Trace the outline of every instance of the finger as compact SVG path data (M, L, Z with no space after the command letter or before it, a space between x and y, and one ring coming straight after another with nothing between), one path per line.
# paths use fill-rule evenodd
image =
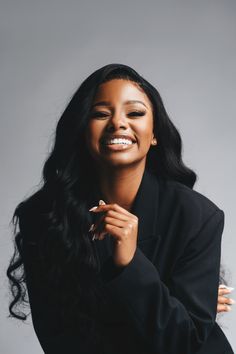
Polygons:
M105 224L103 229L100 234L99 232L99 238L100 236L102 237L108 235L112 237L118 241L120 241L122 237L122 228L119 227L114 225L109 224Z
M100 239L104 239L105 235L109 232L107 231L109 227L116 227L117 229L119 228L120 230L125 228L126 226L127 228L127 222L125 221L114 219L116 218L105 217L103 224L102 229L100 227L98 238Z
M125 221L130 219L129 215L121 213L121 212L116 211L112 210L108 210L106 213L107 216L112 217Z
M113 210L124 214L127 215L134 215L130 213L125 209L118 205L119 204L113 203L115 204L110 204L100 205L92 208L89 210L95 213L100 212L101 212L109 210Z
M105 223L110 223L110 224L118 226L123 227L125 226L125 222L127 222L130 220L123 214L121 214L110 210L104 214L94 225L92 231L96 230L100 232L102 229Z
M103 240L107 235L107 233L103 232L97 234L97 239L99 240Z
M218 303L223 304L233 304L234 302L234 300L230 298L228 298L224 296L218 296Z
M226 288L225 288L218 288L218 295L228 294L232 292L228 289Z
M104 213L101 217L96 223L94 226L95 227L99 228L99 225L103 224L106 217L112 217L112 218L126 222L130 222L131 223L136 222L137 217L132 215L132 217L128 216L128 215L117 212L113 210L109 210L105 212Z
M126 227L127 223L127 221L122 220L111 217L105 216L104 221L104 225L108 224L122 228Z
M103 231L104 232L106 225L115 226L120 228L124 228L126 225L127 224L123 221L119 220L113 218L105 217L104 221L100 224L98 226L95 230L96 233L97 231L100 235Z
M227 305L224 305L221 304L217 305L217 312L227 312L231 311L231 307Z
M131 219L126 215L112 210L108 210L101 218L100 221L104 221L105 218L108 217L116 219L122 221L128 221Z
M220 283L219 288L224 288L228 289L232 291L234 290L234 287L230 287L223 284L221 284Z

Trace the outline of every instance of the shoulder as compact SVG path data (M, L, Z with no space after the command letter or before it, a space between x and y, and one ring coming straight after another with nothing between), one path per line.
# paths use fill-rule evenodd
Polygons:
M216 203L211 200L207 197L199 192L181 183L174 181L170 180L162 181L165 192L166 193L167 193L174 199L183 207L193 208L195 209L199 209L209 210L210 213L217 210L221 210L220 209L216 204Z
M220 220L224 218L224 213L222 209L218 207L216 203L204 195L197 191L192 189L185 185L175 181L169 180L165 180L161 179L159 182L160 190L160 198L164 208L167 209L167 208L171 209L174 213L178 215L180 220L183 220L192 225L201 225L205 222L212 217Z

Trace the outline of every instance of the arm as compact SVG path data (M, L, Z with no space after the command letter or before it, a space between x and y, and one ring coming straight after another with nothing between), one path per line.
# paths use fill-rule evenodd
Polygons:
M199 350L207 339L215 323L219 280L219 273L221 250L221 239L224 223L224 212L218 209L202 226L199 232L192 238L178 262L172 273L168 286L162 282L158 270L142 252L138 247L132 260L116 277L105 279L105 285L111 295L117 298L124 306L129 316L130 321L137 333L144 341L150 353L191 354Z

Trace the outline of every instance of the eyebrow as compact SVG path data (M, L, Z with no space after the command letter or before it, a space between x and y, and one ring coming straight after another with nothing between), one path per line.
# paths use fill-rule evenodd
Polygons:
M108 101L101 101L96 103L92 106L94 107L97 106L109 106L112 104ZM135 103L140 103L146 107L147 109L147 107L142 101L136 100L127 100L129 101L125 101L124 104L125 105Z

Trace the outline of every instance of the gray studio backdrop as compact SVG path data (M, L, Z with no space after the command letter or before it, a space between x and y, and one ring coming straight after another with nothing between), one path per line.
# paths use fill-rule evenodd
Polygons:
M236 234L235 201L235 146L236 118L235 114L236 90L236 0L188 1L114 1L109 0L84 2L72 0L58 1L6 0L0 2L1 72L0 135L1 172L0 197L0 278L1 300L0 321L0 353L9 354L42 353L29 317L26 325L15 319L7 319L8 293L5 271L13 251L9 222L15 207L22 199L36 190L41 178L42 167L50 148L56 122L75 89L91 72L106 64L114 62L130 65L139 72L160 91L169 115L178 128L183 138L184 160L199 176L195 189L204 194L224 210L226 218L222 244L222 263L226 268L229 285L235 287L235 244ZM220 316L219 320L232 346L236 350L236 340L233 331L236 321L234 304L231 312ZM234 291L231 296L236 299Z

